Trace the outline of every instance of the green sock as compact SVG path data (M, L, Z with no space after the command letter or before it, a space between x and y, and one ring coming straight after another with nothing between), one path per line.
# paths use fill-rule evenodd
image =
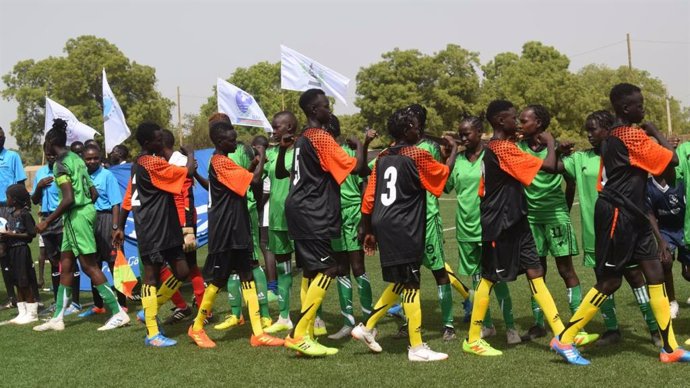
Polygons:
M540 307L534 298L535 297L531 297L531 302L532 310L535 322L535 325L537 325L543 328L545 324L544 319L544 315Z
M608 331L618 330L619 328L617 319L616 314L615 303L613 294L608 296L605 301L601 304L600 309L604 322L605 326Z
M255 283L261 318L266 317L270 318L270 314L269 309L267 295L267 281L265 273L261 266L256 266L252 271L253 276Z
M241 292L239 275L233 273L229 278L227 283L228 295L229 300L231 308L231 313L239 318L242 313L242 296Z
M363 322L366 322L371 314L372 310L372 291L370 282L366 273L362 274L362 275L355 277L358 287L358 295L362 311L364 316L363 318Z
M438 296L441 309L442 322L445 327L453 327L453 310L452 291L450 283L446 284L438 285Z
M71 304L72 287L66 286L59 284L57 293L56 302L56 308L54 313L53 318L57 318L62 319L64 315L65 310Z
M349 275L345 276L338 276L337 279L338 282L337 287L339 299L341 314L344 319L344 326L354 327L355 321L353 314L353 304L352 306L353 293L351 279Z
M116 314L116 313L120 312L120 306L114 293L107 282L100 285L96 286L96 288L104 303L108 308L112 314Z
M287 319L289 318L290 306L290 294L293 281L291 271L291 265L290 261L277 263L278 285L278 291L279 313L280 318Z
M579 284L575 286L567 289L567 293L569 306L569 308L573 316L582 302L582 294L581 287Z
M487 308L485 316L483 322L483 326L486 328L490 328L494 326L490 312L490 308L491 307ZM472 276L472 286L475 291L481 279L481 275L480 274L476 274Z
M658 332L658 325L656 320L651 309L649 296L646 285L641 287L632 289L640 309L647 324L650 332Z
M494 291L503 315L504 321L507 329L515 329L514 318L513 314L512 299L509 290L507 282L499 282L494 284Z

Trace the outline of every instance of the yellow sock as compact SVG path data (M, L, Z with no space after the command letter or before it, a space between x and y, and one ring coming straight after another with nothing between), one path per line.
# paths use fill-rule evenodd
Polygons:
M582 329L596 314L601 304L607 299L607 295L603 294L595 288L592 288L583 298L582 302L566 327L560 335L560 342L566 344L571 344L574 342L574 338Z
M484 278L482 278L479 283L475 292L468 337L468 342L472 343L473 342L481 339L481 330L483 325L483 321L486 315L489 305L489 301L490 293L494 283Z
M465 299L469 298L469 290L458 278L448 263L445 263L445 269L450 279L450 283L455 290L460 293L461 296Z
M151 338L159 334L158 326L156 319L158 308L156 293L156 287L151 285L143 284L141 290L141 297L142 305L144 310L145 322L148 337Z
M303 277L300 284L300 309L304 306L307 293L312 280L309 278ZM313 332L314 330L313 326L313 322L308 324L307 333L308 337L314 338Z
M664 350L669 353L674 351L678 347L672 325L669 301L666 292L665 285L663 282L662 284L648 285L650 304L653 313L658 324L660 334L664 344Z
M385 315L388 310L395 302L403 291L403 285L399 283L389 284L384 290L381 296L374 307L370 316L366 322L367 329L371 329L375 328L378 321Z
M258 298L254 281L245 281L241 282L242 290L242 294L246 302L251 325L253 334L257 336L262 334L263 332L261 321Z
M544 319L548 322L555 337L564 330L564 326L561 320L554 301L549 291L544 282L543 277L532 279L528 279L533 296L540 307L544 315Z
M328 288L333 278L322 273L318 273L311 283L306 294L304 301L301 308L301 316L294 329L293 338L300 338L309 334L309 327L313 332L313 324L316 312L321 304Z
M405 289L403 293L403 308L408 320L408 333L410 345L412 348L422 344L421 330L422 316L420 302L419 289Z
M194 331L202 330L204 326L204 321L207 317L211 311L218 292L219 288L213 284L209 284L204 293L201 304L194 320L193 327Z
M170 299L175 292L177 292L182 285L182 281L179 280L173 276L172 276L163 283L158 291L157 298L157 302L159 306L162 305Z

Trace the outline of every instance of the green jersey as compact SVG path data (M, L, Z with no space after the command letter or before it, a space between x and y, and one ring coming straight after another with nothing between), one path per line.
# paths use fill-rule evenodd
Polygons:
M253 149L249 146L242 143L238 143L236 150L232 153L228 154L229 158L238 165L248 170L254 157ZM253 194L253 192L250 188L247 192L247 197L248 209L256 211L256 201Z
M76 154L68 150L66 153L58 157L53 167L53 173L58 187L63 184L69 182L73 188L74 202L71 208L79 207L92 204L90 189L93 185L86 166L83 160ZM62 191L60 191L59 196L60 202L62 199Z
M456 238L458 242L478 242L482 240L482 233L480 213L480 205L479 188L481 177L481 169L484 154L483 150L475 162L468 161L464 153L458 155L455 162L454 168L449 177L444 190L448 193L455 189L457 201L456 214L455 220L456 222Z
M340 188L341 208L353 206L360 206L362 201L361 194L361 187L363 180L359 175L350 174L341 185ZM356 157L356 151L345 145L340 146L348 156Z
M566 222L570 221L569 215L564 192L562 188L563 178L560 174L551 174L540 170L530 185L525 187L524 191L528 206L528 221L531 223L550 224ZM535 151L530 148L527 142L523 140L517 143L519 148L527 153L538 157L544 160L548 152L545 148L540 151Z
M439 199L429 192L426 192L426 214L427 220L439 215L440 215L439 204ZM436 161L441 161L441 157L439 145L432 141L425 138L418 142L416 146L430 153Z
M272 146L267 150L266 155L267 160L264 167L270 181L269 212L269 229L275 231L288 231L285 213L285 202L289 191L290 183L290 178L280 179L276 178L275 172L276 168L277 158L279 154L279 146ZM292 147L286 150L285 159L285 167L289 172L292 168L294 149Z
M595 206L598 196L598 190L597 190L601 160L600 156L591 149L589 150L576 152L562 159L565 169L565 174L576 182L577 191L580 209L582 232L582 242L584 252L594 253L595 249L595 239L594 216Z
M687 159L690 157L690 142L686 142L679 145L676 150L679 162L679 164L676 168L677 179L681 180L685 186L685 195L688 199L690 195L690 160ZM690 245L690 211L686 211L684 221L684 241L686 245Z

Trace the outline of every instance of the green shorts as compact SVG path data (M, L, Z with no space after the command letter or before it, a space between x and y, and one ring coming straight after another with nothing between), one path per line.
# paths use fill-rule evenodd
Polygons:
M570 221L561 223L553 224L530 223L530 227L532 231L539 257L546 257L549 253L554 257L573 256L579 254L576 238Z
M289 237L287 231L282 231L272 230L268 229L268 250L273 253L278 255L287 254L291 254L294 250L294 245L293 241Z
M362 249L362 245L358 238L358 230L361 219L361 206L349 206L341 209L341 233L339 238L331 240L331 245L334 252L347 252L358 251Z
M440 216L436 216L426 221L425 247L424 254L422 261L422 265L428 269L434 271L445 267L445 262L443 244L444 244L443 229Z
M71 251L76 256L91 254L95 253L97 250L95 235L95 231L96 211L93 205L89 204L87 205L73 208L67 211L63 216L63 236L61 246L61 252L67 252Z
M462 242L458 241L458 250L459 262L458 271L460 275L471 276L481 273L482 241L474 242Z

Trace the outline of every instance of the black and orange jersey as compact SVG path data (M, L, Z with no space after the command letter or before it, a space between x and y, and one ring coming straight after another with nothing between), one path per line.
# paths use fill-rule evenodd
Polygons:
M173 196L180 193L187 176L188 168L171 165L164 158L148 155L141 155L132 163L131 178L126 191L122 209L133 211L139 252L141 256L147 255L183 245L183 239L174 199Z
M482 163L482 174L480 186L482 237L482 241L495 241L500 234L504 231L520 222L527 214L527 205L523 187L530 184L542 166L543 161L539 158L520 150L513 141L506 140L492 139L487 145Z
M373 232L379 245L381 263L383 267L418 262L423 257L426 220L426 191L437 197L441 195L449 175L449 167L437 162L430 153L418 147L404 145L394 146L385 150L378 156L364 195L362 206L362 213L371 215Z
M620 126L611 130L609 137L602 145L602 167L601 176L602 194L625 198L630 201L638 209L645 209L647 181L648 174L659 175L665 170L673 157L673 152L652 140L642 129L633 127Z
M247 193L254 175L244 168L238 165L225 155L215 154L211 158L209 170L209 200L208 209L209 241L208 254L216 254L226 252L233 249L248 249L252 247L252 239L249 214L247 203Z
M289 192L285 204L285 212L287 220L289 236L293 239L330 239L340 236L341 221L340 210L340 185L352 171L356 165L356 158L349 156L326 130L318 128L308 128L296 141L294 147L294 158Z

